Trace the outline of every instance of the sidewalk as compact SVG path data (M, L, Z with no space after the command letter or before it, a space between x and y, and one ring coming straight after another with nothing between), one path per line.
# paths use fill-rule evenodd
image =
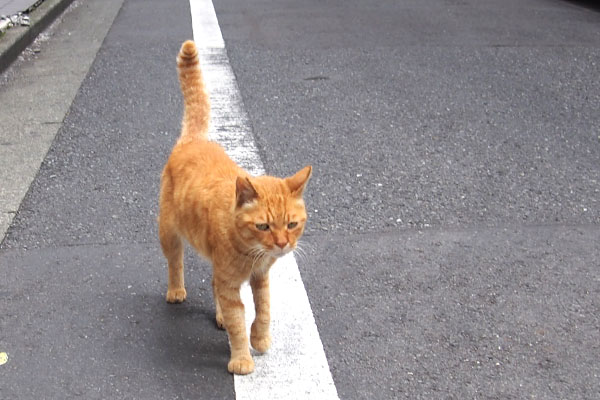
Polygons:
M15 26L10 28L4 33L0 35L0 72L4 71L18 56L37 36L41 32L73 2L73 0L45 0L29 14L30 20L30 26ZM26 10L37 2L34 0L0 0L0 15L10 16L22 10Z
M37 3L37 0L0 0L0 16L9 16L20 12L24 12Z

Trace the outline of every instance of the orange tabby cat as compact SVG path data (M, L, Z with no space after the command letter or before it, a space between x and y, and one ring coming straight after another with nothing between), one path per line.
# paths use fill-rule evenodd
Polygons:
M250 374L254 368L245 327L244 306L240 298L240 285L249 280L253 293L256 317L251 327L250 344L259 352L266 352L271 342L269 330L270 318L269 270L276 259L294 250L303 232L307 216L302 196L303 191L311 174L311 167L307 166L292 176L285 179L267 176L252 177L231 160L220 145L207 139L210 108L208 95L205 89L194 42L186 41L182 46L177 59L178 72L185 105L181 136L173 149L161 176L159 235L162 249L168 263L168 287L166 299L170 304L185 301L183 262L183 237L200 253L212 261L213 269L212 285L216 309L216 321L218 326L227 330L231 347L231 356L228 366L229 373Z

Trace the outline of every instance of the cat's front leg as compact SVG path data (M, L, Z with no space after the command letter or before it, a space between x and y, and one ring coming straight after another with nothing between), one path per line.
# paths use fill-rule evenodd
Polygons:
M250 283L252 290L256 314L255 319L251 327L251 335L250 340L253 348L262 353L266 352L269 348L271 344L270 330L270 304L269 281L268 271L264 273L251 276Z
M223 322L228 334L231 348L231 356L228 365L228 372L241 375L252 373L254 369L254 362L250 354L245 322L245 309L240 297L240 287L231 288L226 281L221 281L215 277L214 281L216 297L222 313Z

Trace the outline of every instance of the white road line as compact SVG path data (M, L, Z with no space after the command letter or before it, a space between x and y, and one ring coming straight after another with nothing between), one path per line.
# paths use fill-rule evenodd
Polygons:
M192 17L192 25L194 40L196 43L197 47L208 48L213 48L224 49L225 46L220 29L212 1L202 0L190 0L190 6Z
M278 261L273 267L271 273L271 283L272 347L265 355L254 355L256 369L253 374L234 377L236 399L338 399L337 393L314 319L308 298L294 257L290 255ZM211 94L212 121L210 137L224 145L229 156L254 175L264 174L264 169L253 140L251 129L227 55L213 5L211 0L190 0L194 39L198 48L205 81ZM246 322L248 328L254 317L254 308L250 288L246 285L242 291L242 299L246 307Z

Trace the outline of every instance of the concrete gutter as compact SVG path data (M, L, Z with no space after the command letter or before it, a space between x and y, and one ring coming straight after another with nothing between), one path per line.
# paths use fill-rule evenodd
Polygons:
M48 40L40 44L40 52L11 72L9 79L0 83L0 246L8 229L21 206L22 201L35 178L48 150L62 125L65 117L109 30L124 1L125 0L89 0L71 3L81 5L70 9L67 14L58 15L62 20L49 34ZM50 0L45 3L56 2ZM70 57L63 56L70 53ZM76 36L79 40L73 41Z
M30 20L30 26L16 26L9 29L0 37L0 72L4 71L34 39L58 17L74 0L46 0L29 14Z

